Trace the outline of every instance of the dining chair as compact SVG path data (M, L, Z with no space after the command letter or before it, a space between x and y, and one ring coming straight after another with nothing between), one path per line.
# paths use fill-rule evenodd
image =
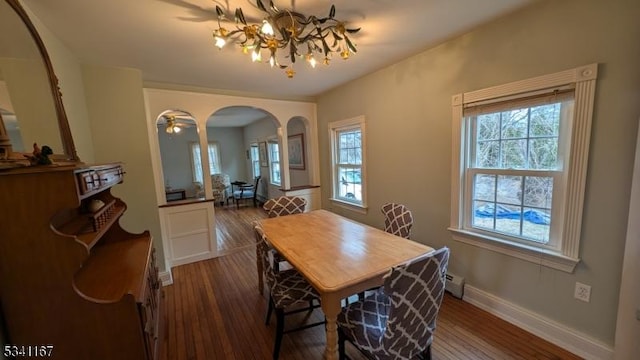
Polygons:
M239 190L235 190L233 193L233 198L236 204L236 208L238 209L240 200L252 199L253 201L254 207L257 207L257 193L260 180L262 176L257 176L253 185L239 185Z
M445 289L446 273L450 252L447 246L408 262L392 268L384 278L384 285L380 289L361 300L350 304L343 308L337 319L338 328L339 358L345 360L345 340L349 341L364 355L370 359L431 359L431 346L436 325L436 321Z
M265 324L269 325L271 314L275 309L276 319L276 337L273 352L273 360L278 359L283 336L284 334L305 329L316 326L325 324L326 320L303 325L293 328L285 330L285 316L306 311L310 313L315 309L320 307L320 297L316 291L298 271L294 269L280 271L270 260L268 253L271 248L260 226L254 226L257 246L257 253L262 263L261 270L264 274L269 288L269 301Z
M386 203L381 207L381 211L385 217L384 225L384 230L389 233L409 239L410 237L410 232L413 225L413 217L411 212L405 205L394 203Z
M396 203L387 203L381 206L381 211L385 217L384 222L384 228L385 232L408 239L410 238L410 233L413 223L413 217L411 211L404 205ZM365 292L358 293L359 301L364 298ZM367 289L367 291L373 291L377 289L377 287L375 288Z
M268 212L268 215L270 218L280 216L290 215L294 214L303 213L305 210L307 203L306 199L296 196L281 196L275 199L271 199L264 203L263 209Z
M306 199L295 196L280 196L280 197L266 201L263 206L263 209L268 212L268 217L273 218L273 217L291 215L304 212L307 203ZM274 249L270 249L269 254L272 262L278 265L279 269L284 270L292 268L292 266ZM260 295L264 289L262 272L258 271L258 284Z

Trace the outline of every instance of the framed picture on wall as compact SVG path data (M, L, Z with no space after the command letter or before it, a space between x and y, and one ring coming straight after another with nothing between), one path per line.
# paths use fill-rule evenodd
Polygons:
M268 167L267 147L267 143L265 142L259 142L258 144L259 150L260 167Z
M296 169L305 170L305 161L304 138L303 133L299 134L288 136L288 145L289 167L291 169Z

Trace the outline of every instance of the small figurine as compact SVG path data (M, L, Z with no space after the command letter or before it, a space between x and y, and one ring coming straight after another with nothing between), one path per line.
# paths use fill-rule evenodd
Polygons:
M48 145L44 145L41 150L35 142L33 145L33 150L32 155L23 155L28 159L32 165L48 165L53 164L51 160L48 156L53 154L52 150Z

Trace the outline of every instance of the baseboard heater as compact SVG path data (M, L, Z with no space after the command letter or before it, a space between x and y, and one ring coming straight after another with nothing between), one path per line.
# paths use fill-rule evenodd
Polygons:
M463 298L464 288L464 278L450 273L446 273L446 279L445 290L452 294L455 297L461 299Z

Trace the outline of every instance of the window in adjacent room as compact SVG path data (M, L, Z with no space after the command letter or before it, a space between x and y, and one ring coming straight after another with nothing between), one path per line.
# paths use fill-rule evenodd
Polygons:
M279 152L279 146L278 142L272 140L268 142L269 159L270 177L270 182L275 185L280 185L281 183L280 161Z
M366 191L365 168L365 123L364 115L356 118L333 122L329 124L332 154L332 200L338 203L362 209L366 209Z
M456 239L570 272L579 260L579 237L588 153L588 145L596 69L594 65L586 67L469 93L454 96L454 137L460 141L454 145L454 170L453 176L451 229Z
M250 153L250 159L251 161L253 178L259 177L260 173L260 165L259 154L258 143L253 143L255 144L251 144Z
M190 145L191 149L191 155L193 175L193 180L204 184L203 177L203 171L201 151L200 145L196 142L192 142ZM214 142L209 142L208 145L209 169L209 175L214 174L221 173L221 164L218 144Z

